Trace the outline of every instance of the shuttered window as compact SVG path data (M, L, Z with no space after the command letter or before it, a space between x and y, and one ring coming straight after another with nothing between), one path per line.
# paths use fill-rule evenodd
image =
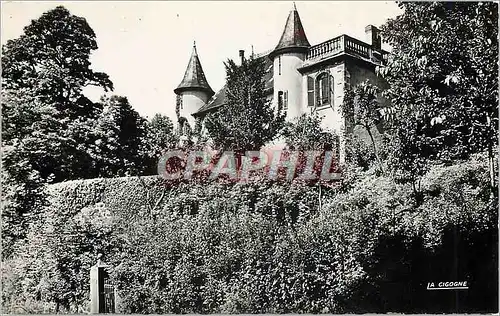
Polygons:
M284 93L283 108L286 111L288 108L288 91L285 91Z
M325 75L324 78L321 79L321 104L328 104L330 100L329 81L329 76Z
M279 91L278 94L278 107L281 111L283 108L283 91Z
M279 91L278 94L278 108L282 110L280 111L286 112L288 109L288 91Z
M308 105L309 107L313 107L314 105L314 81L313 77L309 76L307 76L307 85L308 101Z
M281 75L281 56L278 56L278 74Z
M329 73L322 73L317 77L316 82L316 102L318 106L329 105L331 104L332 97L333 91L333 83L331 79L331 77Z

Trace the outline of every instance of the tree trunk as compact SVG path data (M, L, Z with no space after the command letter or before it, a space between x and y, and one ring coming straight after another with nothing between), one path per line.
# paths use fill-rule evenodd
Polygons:
M379 165L380 170L382 173L383 175L384 171L382 165L382 163L379 157L376 146L374 138L372 133L371 130L370 126L365 126L365 128L367 131L369 135L371 140L374 153L376 159Z
M416 181L418 181L413 178L412 180L411 180L414 197L415 204L415 208L418 208L421 204L422 200L421 196L422 197L420 189L420 184L417 190ZM419 182L421 181L419 180L418 180Z

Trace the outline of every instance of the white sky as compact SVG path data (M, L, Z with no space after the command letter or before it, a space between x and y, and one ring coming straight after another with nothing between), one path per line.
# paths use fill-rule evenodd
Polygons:
M156 113L163 113L173 118L175 114L175 96L173 91L181 81L192 50L193 40L196 40L198 54L208 81L215 92L222 87L225 80L224 62L229 58L238 60L238 49L244 49L246 55L250 54L252 44L256 54L274 48L280 38L287 16L293 5L291 1L256 1L252 2L240 1L229 2L225 1L170 1L132 2L110 1L70 1L20 2L2 1L1 14L1 40L2 46L9 39L15 38L22 34L23 28L46 11L63 4L72 14L85 17L97 36L98 48L91 57L93 70L106 72L115 85L114 94L126 96L134 108L143 116L151 117ZM347 34L365 40L364 27L370 24L378 26L401 12L394 2L384 1L309 1L303 2L297 1L296 5L309 42L313 45L342 34ZM92 100L98 100L104 91L93 88L84 91Z

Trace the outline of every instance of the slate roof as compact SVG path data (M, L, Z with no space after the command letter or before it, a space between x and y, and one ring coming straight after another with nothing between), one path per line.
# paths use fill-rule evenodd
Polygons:
M213 97L209 102L201 107L197 112L193 113L193 116L198 116L207 113L211 110L215 109L226 104L226 97L227 85L224 85Z
M182 80L178 87L174 91L177 95L183 91L192 90L200 90L208 93L209 97L213 96L214 92L208 83L203 70L197 53L196 46L194 43L193 47L193 51L188 64L186 71Z
M215 109L226 104L226 97L227 85L224 85L213 97L209 102L200 108L197 112L192 115L197 116L202 115ZM265 86L265 90L267 94L271 94L273 90L273 62L269 57L268 59L269 52L264 52L266 53L260 54L255 56L255 58L263 58L266 71L264 76Z
M297 50L306 51L311 46L307 38L298 13L294 4L293 10L289 14L286 22L285 27L279 42L275 49L271 53L269 57L272 58L278 53L290 50Z

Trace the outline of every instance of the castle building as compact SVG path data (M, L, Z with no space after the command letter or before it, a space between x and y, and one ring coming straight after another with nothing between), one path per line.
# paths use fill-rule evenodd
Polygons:
M274 105L281 104L286 114L287 120L292 120L304 113L318 112L323 118L324 127L334 130L339 136L346 127L346 120L340 111L345 87L354 86L368 79L383 89L387 87L386 83L375 74L375 68L383 64L388 53L381 48L380 30L369 24L365 29L366 39L363 41L344 34L315 45L309 43L298 12L295 5L288 15L282 35L276 47L272 51L256 56L264 58L267 71L265 76L266 92ZM225 105L226 86L214 94L206 79L195 46L188 64L183 80L176 89L178 114L193 127L196 119L202 119L207 114ZM242 50L239 57L244 58Z

